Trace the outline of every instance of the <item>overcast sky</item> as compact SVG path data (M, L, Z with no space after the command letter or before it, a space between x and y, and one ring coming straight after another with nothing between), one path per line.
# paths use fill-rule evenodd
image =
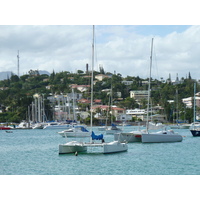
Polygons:
M95 24L95 70L98 70L99 65L103 67L106 72L119 73L123 76L138 76L146 79L149 75L150 57L151 39L154 38L153 61L152 77L159 79L162 77L166 79L170 73L173 80L178 73L179 78L188 76L190 71L192 78L200 79L200 30L198 13L199 13L198 7L193 0L189 4L181 1L181 8L179 1L175 1L169 0L165 3L161 1L155 0L150 1L142 0L136 3L128 0L120 1L108 1L102 0L101 3L92 4L93 1L87 0L84 1L78 0L67 2L63 0L51 1L40 1L8 0L1 4L0 21L0 71L11 71L17 74L17 55L18 49L20 56L20 75L27 73L30 69L35 70L46 70L51 73L65 71L74 72L79 69L85 71L86 62L91 68L92 40L92 24ZM75 24L87 24L85 25L73 25ZM195 24L192 26L184 24ZM134 24L132 25L122 25L124 24Z
M147 78L149 73L150 57L151 39L154 38L153 53L153 61L152 76L158 79L161 77L168 78L170 73L173 80L176 78L176 74L178 73L179 78L187 76L190 71L192 78L200 78L200 26L196 25L192 26L176 25L169 26L167 25L112 25L97 25L95 28L95 70L98 70L99 65L103 67L106 72L119 73L123 76L138 76L143 78ZM1 25L0 30L0 71L11 71L17 74L17 53L19 49L20 65L20 76L26 73L31 69L46 70L52 73L53 71L58 72L65 71L74 72L79 69L85 71L86 62L91 66L92 42L92 25L37 25Z

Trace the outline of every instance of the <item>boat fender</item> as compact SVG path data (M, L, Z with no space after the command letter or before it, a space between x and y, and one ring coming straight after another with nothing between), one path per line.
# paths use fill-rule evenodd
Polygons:
M78 152L76 150L75 155L76 156L78 156Z
M106 140L102 139L102 143L106 142L104 141Z

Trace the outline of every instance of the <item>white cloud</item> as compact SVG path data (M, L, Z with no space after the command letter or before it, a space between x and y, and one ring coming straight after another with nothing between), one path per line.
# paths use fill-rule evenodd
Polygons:
M143 34L138 32L137 26L96 26L96 48L95 55L97 55L95 66L96 71L99 64L103 64L105 71L113 73L115 71L125 76L139 76L144 78L148 77L150 59L150 54L151 38L154 37L154 45L153 76L158 79L161 77L168 78L170 72L173 78L179 73L179 77L185 77L190 71L192 78L200 78L200 74L198 71L199 63L200 41L200 26L192 26L183 32L176 32L174 31L167 35L163 35L155 34L156 36L147 33ZM56 72L63 71L74 71L78 69L85 70L86 63L91 63L92 26L76 26L66 25L60 26L58 25L54 26L0 26L0 71L12 70L15 73L17 73L17 51L20 50L20 75L32 69L48 70L51 73L54 69ZM146 30L151 27L150 25Z

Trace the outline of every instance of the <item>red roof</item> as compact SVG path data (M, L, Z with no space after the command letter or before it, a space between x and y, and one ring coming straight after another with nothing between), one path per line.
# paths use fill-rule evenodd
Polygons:
M78 102L83 103L90 103L92 101L85 99L81 99L79 100L78 101Z
M101 103L103 101L100 99L95 99L94 102L97 103Z

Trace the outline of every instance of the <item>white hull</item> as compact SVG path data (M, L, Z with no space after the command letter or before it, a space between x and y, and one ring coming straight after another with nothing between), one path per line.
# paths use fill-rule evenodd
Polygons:
M32 129L43 129L45 125L46 124L41 124L39 123L34 125L33 124Z
M91 132L90 132L83 126L77 126L73 127L69 129L59 132L58 132L61 136L66 137L89 137L91 136Z
M181 125L173 125L169 127L172 129L189 129L190 128L190 124L183 124Z
M107 127L100 127L99 126L98 131L106 131L107 129Z
M88 147L102 148L98 152L98 153L102 153L106 154L113 153L123 152L128 150L128 145L125 143L121 143L117 141L115 141L108 143L81 143L75 141L69 142L68 143L59 145L59 154L64 154L80 152L86 152Z
M128 145L125 143L121 143L116 141L112 141L114 142L106 143L104 144L103 149L103 153L107 154L108 153L112 153L123 152L128 150Z
M71 126L67 125L54 125L52 126L46 126L42 129L64 129L71 128Z
M63 137L75 137L79 138L84 137L90 137L91 135L91 133L89 132L59 132L59 134Z
M133 132L123 133L118 133L114 134L114 139L115 141L124 142L130 143L137 142L141 142L141 132L139 131L131 131Z
M59 145L59 154L75 153L76 152L83 152L87 151L87 147L85 146L82 145L84 144L74 141L70 142L67 142L69 143Z
M181 135L175 134L167 134L153 133L145 134L147 133L143 134L142 133L141 141L142 139L142 143L158 143L173 142L181 142L183 138L182 137Z
M120 129L116 129L118 130L106 130L106 134L113 134L118 133L122 133L122 130Z

